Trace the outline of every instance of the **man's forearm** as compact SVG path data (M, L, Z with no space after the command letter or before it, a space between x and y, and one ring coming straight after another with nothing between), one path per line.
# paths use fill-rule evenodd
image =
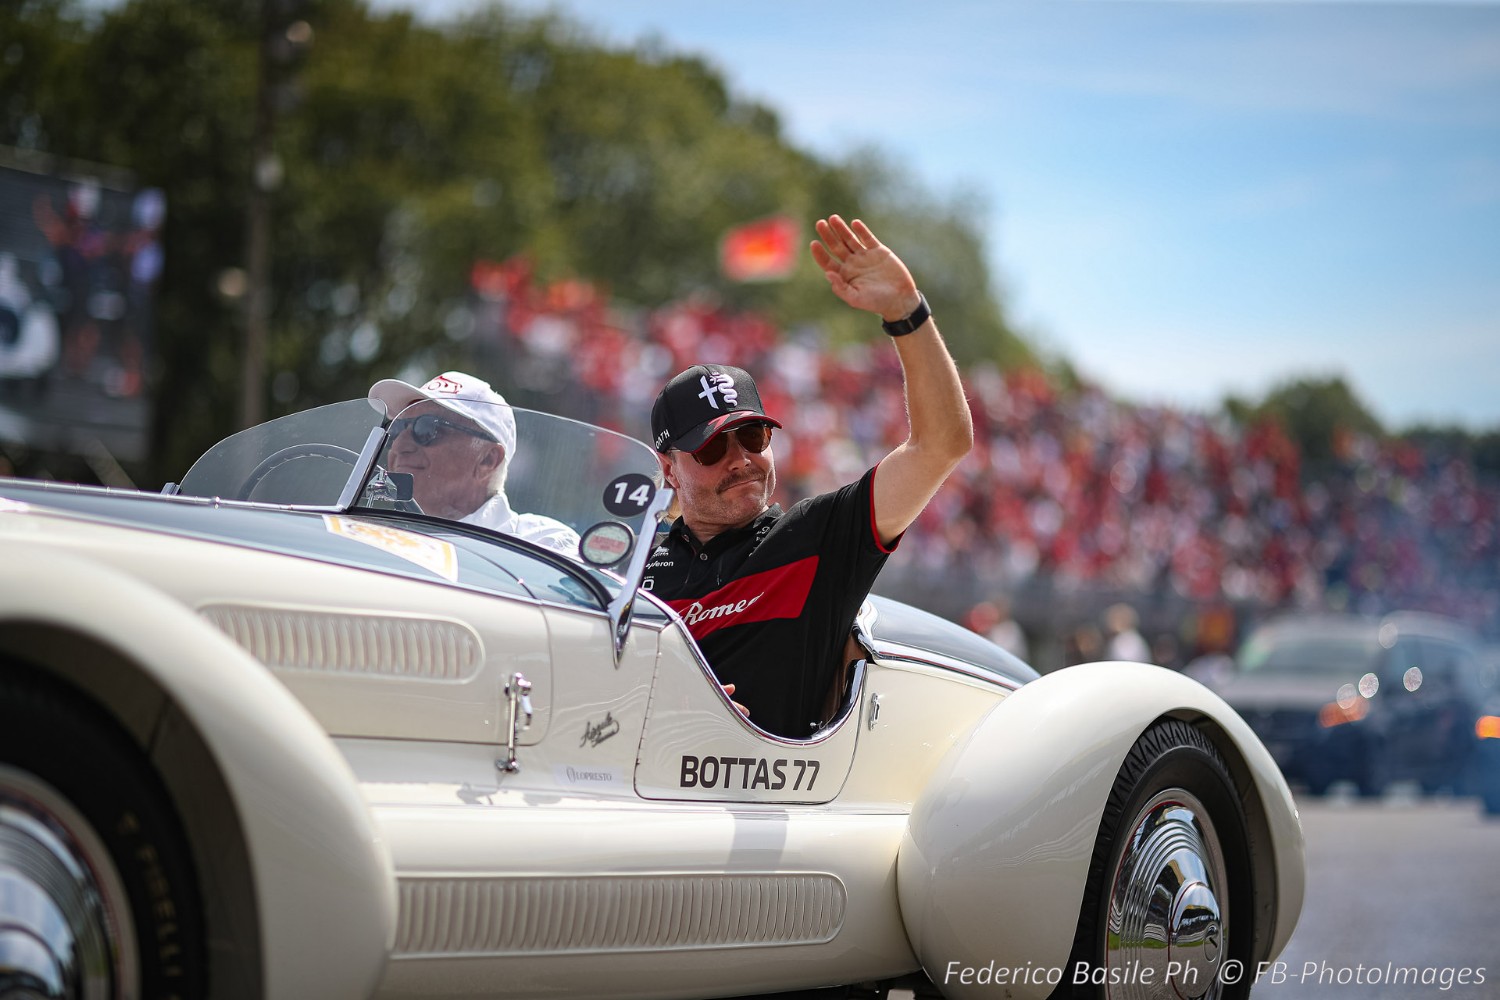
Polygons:
M947 461L951 467L969 451L973 442L972 420L956 365L941 337L934 320L930 319L912 334L892 338L902 364L909 425L908 446Z

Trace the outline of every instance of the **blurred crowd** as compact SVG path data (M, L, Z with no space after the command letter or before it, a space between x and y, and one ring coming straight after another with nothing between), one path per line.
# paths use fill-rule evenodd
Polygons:
M1171 616L1174 626L1147 650L1158 662L1221 651L1235 639L1237 620L1274 609L1433 610L1465 620L1495 639L1500 627L1500 483L1480 481L1464 458L1427 452L1403 441L1341 434L1332 464L1309 473L1294 442L1271 420L1240 425L1226 416L1120 403L1093 387L1061 389L1040 370L1006 372L980 364L963 371L975 421L976 447L903 540L884 575L902 595L989 632L1002 622L1069 630L1064 662L1090 653L1075 623L1039 622L1037 607L1022 615L1028 594L1081 609L1099 626L1096 654L1120 632L1103 613L1122 604L1138 618ZM814 328L781 330L760 316L725 311L709 300L684 300L653 311L625 312L585 282L537 283L523 259L475 269L479 312L472 328L477 360L503 368L486 373L524 405L541 406L644 438L653 395L670 375L699 361L735 364L755 374L767 410L786 424L775 443L782 501L787 502L850 482L904 437L906 425L899 363L882 336L833 349ZM1195 624L1187 633L1175 626L1186 614Z

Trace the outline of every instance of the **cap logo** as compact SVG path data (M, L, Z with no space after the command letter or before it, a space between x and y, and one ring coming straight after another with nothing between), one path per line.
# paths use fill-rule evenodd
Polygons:
M456 395L463 391L463 386L457 382L440 375L435 377L421 388L426 391Z
M700 376L700 383L703 389L697 398L703 398L715 409L720 409L718 403L714 398L716 394L722 397L728 407L733 408L737 403L738 394L731 377L723 373L714 373L708 376Z

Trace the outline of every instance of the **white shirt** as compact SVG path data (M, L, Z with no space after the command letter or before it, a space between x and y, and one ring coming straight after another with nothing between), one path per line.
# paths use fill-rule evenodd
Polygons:
M580 538L576 531L558 520L542 515L516 512L512 510L504 493L500 492L491 496L487 502L461 520L465 523L474 524L515 536L576 559L579 555Z

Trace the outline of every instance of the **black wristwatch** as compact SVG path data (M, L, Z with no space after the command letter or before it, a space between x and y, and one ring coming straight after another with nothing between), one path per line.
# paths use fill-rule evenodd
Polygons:
M915 310L905 318L897 321L882 321L882 327L885 333L893 337L903 336L912 333L921 327L932 315L930 307L925 297L919 290L919 303Z

